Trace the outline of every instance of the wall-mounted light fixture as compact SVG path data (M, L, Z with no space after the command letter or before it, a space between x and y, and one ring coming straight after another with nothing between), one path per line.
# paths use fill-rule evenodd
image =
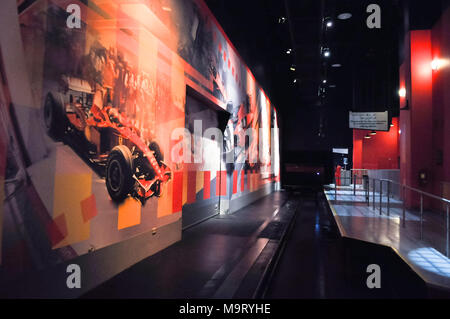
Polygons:
M402 87L404 88L400 88L398 92L400 98L406 98L406 105L402 108L399 109L401 110L409 110L409 103L407 98L406 97L407 93L406 88Z
M371 139L371 136L368 134L363 138L367 139Z
M323 18L325 19L323 20L326 27L327 28L332 28L334 24L332 19L329 17L325 17L327 18Z
M378 133L375 131L371 131L370 135L374 136L375 135Z
M431 68L433 71L437 71L450 64L450 61L446 59L436 58L434 58L431 62L430 64Z

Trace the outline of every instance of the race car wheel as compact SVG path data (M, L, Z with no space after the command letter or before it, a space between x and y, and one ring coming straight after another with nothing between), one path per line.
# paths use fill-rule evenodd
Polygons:
M158 143L153 141L154 142L150 142L149 147L150 150L154 152L154 155L156 160L161 167L162 160L163 162L164 160L164 156L161 151L159 146Z
M115 201L119 202L125 199L130 192L132 191L134 183L131 151L124 145L118 145L112 149L108 157L106 168L106 184L109 195Z
M65 123L64 119L62 115L62 110L54 100L53 96L49 92L45 99L43 110L43 114L45 127L48 135L52 137L57 140L61 139L64 133L65 129Z

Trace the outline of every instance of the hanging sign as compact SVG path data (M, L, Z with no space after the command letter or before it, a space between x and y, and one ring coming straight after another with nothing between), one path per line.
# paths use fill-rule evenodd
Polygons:
M368 130L388 131L388 111L382 112L351 112L350 110L349 121L350 128Z

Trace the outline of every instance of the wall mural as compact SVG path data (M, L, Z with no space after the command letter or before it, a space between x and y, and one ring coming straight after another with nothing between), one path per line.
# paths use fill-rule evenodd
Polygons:
M7 157L0 165L2 184L0 198L3 202L3 222L0 226L3 241L1 247L1 274L3 278L31 269L37 269L79 256L179 220L186 205L198 205L207 200L233 200L261 189L265 185L279 181L278 128L275 110L202 1L198 0L124 0L77 2L81 9L82 27L71 29L66 26L68 14L65 8L74 1L40 1L18 2L20 30L35 105L9 105L7 86L3 86L1 100L3 112L0 145ZM173 138L173 130L186 127L187 87L230 114L222 145L218 147L207 138L203 139L203 148L213 150L197 164L175 161L171 155L175 146L183 141L182 137ZM253 132L252 139L247 137L249 131Z

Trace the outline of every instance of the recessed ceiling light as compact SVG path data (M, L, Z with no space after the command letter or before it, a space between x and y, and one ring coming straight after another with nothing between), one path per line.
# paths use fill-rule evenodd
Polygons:
M344 12L346 13L342 13L337 16L338 19L342 20L346 20L351 18L352 16L352 14L348 12Z
M323 81L324 84L328 82L327 81L325 78Z
M341 64L337 63L330 65L334 68L338 68L342 66Z

